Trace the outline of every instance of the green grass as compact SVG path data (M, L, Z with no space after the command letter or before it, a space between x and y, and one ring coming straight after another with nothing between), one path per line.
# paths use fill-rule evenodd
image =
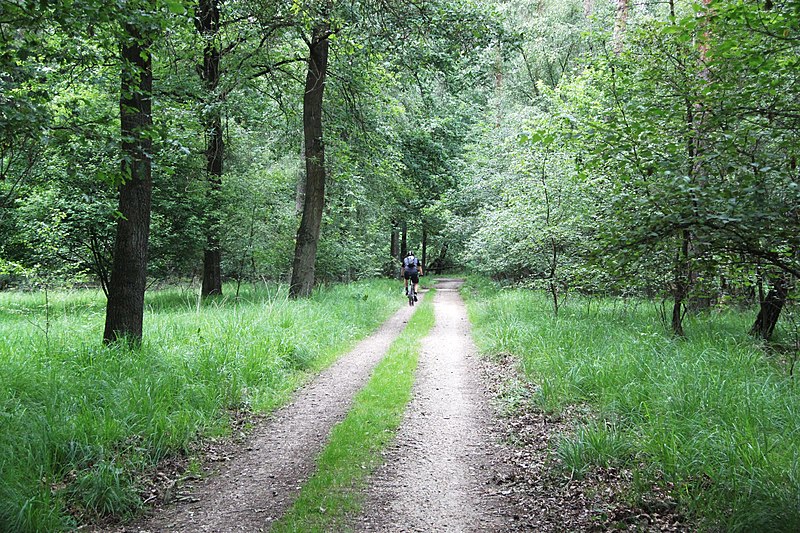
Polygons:
M374 281L322 289L306 300L288 300L285 286L244 287L240 300L221 298L199 306L195 292L172 289L148 294L143 346L136 350L101 345L105 301L101 293L86 291L49 293L49 312L45 311L44 294L0 292L0 531L60 531L72 529L82 521L105 517L124 518L136 513L140 506L138 479L161 459L190 451L192 443L203 437L228 435L230 429L228 413L238 410L265 412L286 401L291 391L374 329L405 301L393 281Z
M535 400L546 410L558 411L569 405L581 405L591 412L572 435L564 435L555 451L571 475L579 475L595 465L635 466L641 462L647 465L646 482L673 483L683 508L699 519L704 528L731 531L800 531L800 392L794 382L746 332L754 315L722 309L687 319L687 340L673 338L665 329L653 303L573 298L555 319L547 297L528 291L495 289L484 280L472 279L467 289L471 318L475 324L475 335L483 351L494 354L511 353L519 357L526 374L536 386Z
M381 461L380 452L393 439L411 395L421 340L434 324L432 297L433 293L429 293L412 317L401 337L392 344L386 356L377 366L368 384L359 392L346 419L333 428L329 442L318 458L316 472L303 487L298 498L280 521L273 526L272 531L284 532L339 531L346 527L345 520L359 511L363 498L359 490L367 477Z

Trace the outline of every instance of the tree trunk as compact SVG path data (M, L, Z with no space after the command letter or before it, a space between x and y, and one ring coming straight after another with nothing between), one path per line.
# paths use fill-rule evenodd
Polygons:
M687 101L687 122L691 129L687 152L690 178L695 187L701 190L707 188L707 170L704 158L706 151L706 117L708 110L704 101L700 100L693 103ZM695 289L698 276L692 267L692 257L703 258L703 243L694 238L692 230L684 230L684 255L686 263L685 272L686 288L683 296L687 297L690 287ZM699 56L700 78L708 82L709 76L706 60L710 37L708 29L704 28L703 37L698 44ZM702 297L695 297L690 303L692 308L697 310L710 307L710 299ZM695 220L699 219L701 211L704 209L695 193L692 193L691 202L693 213ZM710 4L710 0L701 0L707 10ZM676 334L684 335L681 327L680 333L675 330ZM704 27L708 22L708 14L705 22Z
M495 126L498 128L502 125L503 113L503 98L504 66L501 41L498 41L497 48L495 55L494 73L495 81L496 116L496 122Z
M301 141L300 158L301 160L297 175L295 214L298 215L302 214L305 200L306 186L306 174L305 169L306 165L305 150L305 142Z
M423 220L422 237L421 264L424 272L427 267L427 241L428 235L426 226Z
M397 225L396 221L392 221L391 235L390 246L390 254L391 260L388 272L388 276L398 276L397 272L396 264L397 266L396 258L399 257L399 237Z
M628 18L629 6L629 0L617 0L615 23L612 38L614 51L617 55L621 53L623 46L623 41Z
M559 310L559 296L558 277L557 279L559 262L558 247L556 240L551 237L551 247L552 251L550 269L550 283L549 281L550 290L553 302L554 316L558 316ZM549 224L549 214L548 216L548 226Z
M195 22L198 31L205 42L202 74L209 100L202 117L206 135L206 167L209 190L207 201L206 226L206 244L204 255L202 286L201 293L203 297L222 294L220 234L221 230L220 212L221 208L221 189L223 169L224 145L220 102L216 93L220 76L219 72L221 55L218 41L219 23L219 0L199 0Z
M687 230L683 232L681 245L681 249L676 259L674 287L673 292L674 302L671 323L672 330L675 335L681 337L685 336L682 324L685 301L689 291L691 275L691 268L689 252L691 233Z
M320 233L324 203L325 181L325 164L322 119L322 107L328 58L329 42L329 24L326 16L323 21L314 28L312 36L303 104L304 111L303 118L306 153L306 192L301 223L298 229L290 290L290 295L295 298L310 295L314 287L316 255Z
M448 244L444 243L440 250L439 256L431 262L430 271L436 274L441 274L444 269L448 248Z
M126 37L121 48L122 59L120 108L122 161L121 170L123 181L119 191L119 209L111 275L109 284L104 339L106 343L124 339L137 343L142 340L144 297L146 286L148 246L150 219L152 183L151 174L151 148L150 131L152 127L152 62L149 49L151 41L142 35L134 25L125 24Z
M767 341L771 338L782 310L787 300L790 286L788 275L781 273L773 278L770 289L766 295L761 301L759 313L750 331L750 335L758 336Z
M408 251L407 238L407 222L403 221L401 224L401 237L400 250L400 254L399 258L401 262L406 256Z

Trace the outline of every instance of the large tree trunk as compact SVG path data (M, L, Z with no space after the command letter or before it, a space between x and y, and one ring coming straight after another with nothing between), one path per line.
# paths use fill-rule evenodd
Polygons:
M310 45L310 52L304 98L304 113L303 118L306 153L306 192L302 217L297 236L290 291L292 297L308 296L313 290L315 278L315 264L324 204L325 180L325 166L322 119L322 106L328 58L328 49L329 25L326 18L314 28Z
M207 201L206 226L206 245L204 253L203 273L201 293L203 297L222 294L221 263L221 222L220 218L224 147L220 102L216 94L220 76L219 72L221 55L218 39L219 25L219 0L199 0L195 22L198 31L205 41L202 76L204 80L209 101L204 110L202 119L206 136L206 167L209 190Z
M151 148L150 131L152 127L152 62L149 50L150 42L133 26L126 23L125 30L127 35L121 49L122 64L120 105L122 152L121 172L124 181L119 190L119 210L111 276L109 284L104 339L106 343L124 339L139 343L142 337L144 298L146 283L152 183L151 174Z
M777 323L782 310L787 300L790 286L789 275L782 273L772 278L771 287L766 295L761 301L759 313L750 331L751 335L760 337L765 340L769 340L774 332Z

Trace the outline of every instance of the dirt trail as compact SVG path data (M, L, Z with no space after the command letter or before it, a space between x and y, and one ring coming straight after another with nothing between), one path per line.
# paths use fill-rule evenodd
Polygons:
M500 462L496 437L490 424L491 412L480 380L476 350L472 340L465 306L458 292L460 280L440 280L435 297L435 327L423 341L413 398L395 444L388 453L386 463L375 475L368 488L365 512L354 524L356 531L495 531L513 529L513 514L492 482L495 463Z
M193 502L170 507L161 511L149 521L124 528L127 532L205 532L266 531L272 521L281 516L296 496L300 487L313 472L315 459L326 442L331 428L344 417L356 392L365 384L374 367L386 353L390 344L402 331L414 308L404 307L392 317L373 335L359 344L349 353L315 379L313 383L301 391L292 403L279 410L253 434L245 450L231 461L222 472L199 485L193 495Z

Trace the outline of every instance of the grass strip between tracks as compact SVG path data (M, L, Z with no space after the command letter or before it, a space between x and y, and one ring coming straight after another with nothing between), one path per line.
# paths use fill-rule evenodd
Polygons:
M434 324L433 295L431 290L413 315L401 336L393 343L384 359L378 364L369 382L355 397L353 406L344 420L333 428L329 442L318 458L316 472L303 487L298 498L282 519L273 526L272 531L280 532L301 531L327 531L343 529L346 517L359 512L364 499L359 489L381 461L380 452L394 439L411 395L419 353L421 339L426 336Z

